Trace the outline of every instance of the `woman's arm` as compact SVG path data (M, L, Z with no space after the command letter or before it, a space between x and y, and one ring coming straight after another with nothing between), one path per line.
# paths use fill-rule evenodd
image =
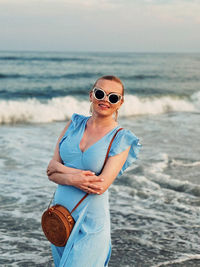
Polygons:
M99 194L103 194L113 182L117 176L119 172L123 166L128 156L128 155L130 148L130 147L124 151L119 154L115 155L116 156L109 157L101 173L98 177L102 178L104 180L101 182L95 182L94 185L100 185L100 187L103 188L99 191L98 192ZM94 188L91 192L91 193L95 193L95 189Z
M104 193L108 188L114 181L126 161L127 158L129 153L130 147L127 148L127 149L119 154L108 158L107 162L101 174L100 175L104 180L104 182L102 184L103 189L100 193Z

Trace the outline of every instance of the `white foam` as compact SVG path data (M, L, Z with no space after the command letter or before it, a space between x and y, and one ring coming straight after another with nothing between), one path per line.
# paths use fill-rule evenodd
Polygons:
M65 120L70 117L75 112L84 114L86 112L88 116L89 104L85 101L79 101L72 97L66 97L62 98L54 98L50 100L45 103L43 103L34 98L23 101L16 101L12 100L6 101L0 101L0 124L16 123L20 122L43 123L51 122L56 121L61 121Z
M193 103L188 100L175 97L165 96L158 98L139 98L135 96L131 95L127 95L125 99L125 104L122 108L122 115L124 116L141 115L152 115L166 113L172 111L182 111L191 112L196 111L196 108Z
M166 168L168 167L169 161L168 155L164 153L160 153L157 155L160 159L161 160L152 163L147 169L147 173L149 174L149 179L153 182L158 184L161 188L165 188L170 189L175 191L188 193L199 197L200 195L200 185L194 184L189 181L184 181L176 179L165 173ZM199 162L195 162L198 163L195 165L191 165L190 163L190 166L196 166L200 163Z
M171 267L171 264L181 263L191 260L200 260L200 254L195 254L197 255L191 254L186 254L177 259L173 260L166 261L162 263L160 263L156 265L155 265L151 267L157 267L170 265Z
M200 166L200 161L198 161L190 163L184 163L183 161L179 160L175 160L173 159L170 165L175 166L191 167L193 167Z
M155 156L158 158L158 161L153 163L148 169L148 172L153 174L154 175L160 174L164 175L163 172L168 166L169 159L168 154L164 153L159 153L159 154ZM169 176L165 175L166 176L168 177Z
M84 115L89 115L89 108L90 104L89 101L83 100L69 96L64 97L57 97L52 99L45 102L42 102L34 98L23 100L0 100L0 124L4 124L24 122L33 123L46 123L56 121L62 121L70 118L73 113L80 113ZM200 91L199 94L195 94L191 97L192 101L189 99L182 99L180 98L167 96L154 98L141 98L131 95L126 95L125 102L120 110L119 115L125 117L129 116L142 115L152 115L166 113L172 111L199 112L198 105L200 102Z
M200 109L200 91L195 93L191 96L191 100L192 100L194 104L197 109Z

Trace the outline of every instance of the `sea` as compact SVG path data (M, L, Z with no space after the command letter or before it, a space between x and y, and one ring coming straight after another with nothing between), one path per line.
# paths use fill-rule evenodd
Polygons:
M108 267L142 267L183 266L188 267L200 266L200 53L142 53L98 52L32 52L0 51L0 266L45 267L54 266L49 243L44 237L41 227L41 215L47 207L56 187L46 176L46 168L53 154L58 137L73 113L77 113L89 116L89 92L97 79L104 75L117 75L125 85L125 101L119 112L119 125L130 130L139 138L142 145L138 160L109 187L112 242L112 255Z

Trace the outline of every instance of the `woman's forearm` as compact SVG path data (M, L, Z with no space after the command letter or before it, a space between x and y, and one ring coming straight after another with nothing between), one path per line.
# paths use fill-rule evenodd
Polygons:
M49 180L52 180L50 181L57 183L55 184L67 185L71 185L70 182L71 175L70 174L54 172L53 174L52 172L52 174L48 176Z
M68 167L57 161L53 159L53 160L50 161L48 166L47 169L47 174L48 176L54 173L61 173L66 174L73 173L77 172L77 169L69 167Z

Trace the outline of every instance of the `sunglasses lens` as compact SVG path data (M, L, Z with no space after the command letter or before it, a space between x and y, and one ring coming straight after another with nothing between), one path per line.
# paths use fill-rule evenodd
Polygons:
M109 101L114 104L115 102L116 104L119 100L119 96L114 94L111 94L109 97Z
M105 98L103 97L105 96L103 91L98 89L95 91L95 97L100 100L101 99Z

